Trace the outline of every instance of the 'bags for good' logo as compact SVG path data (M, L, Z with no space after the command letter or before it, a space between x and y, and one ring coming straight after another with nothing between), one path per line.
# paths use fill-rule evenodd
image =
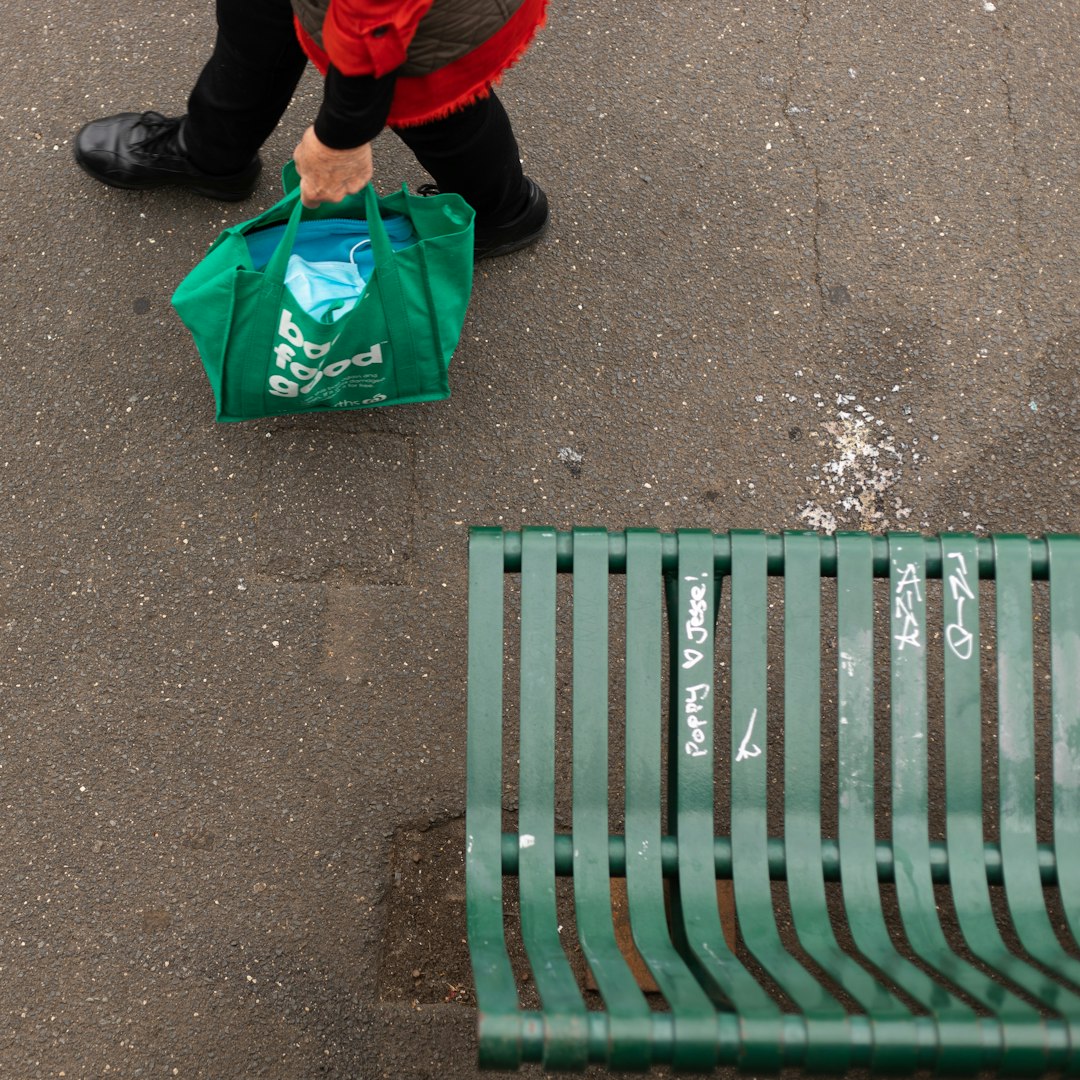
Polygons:
M279 339L273 348L274 366L288 374L272 373L269 378L269 392L275 396L289 398L310 394L313 389L325 380L335 380L354 367L360 369L383 364L382 348L380 343L373 344L368 351L358 353L350 357L322 364L339 338L323 344L308 343L287 309L282 309L278 332ZM370 388L379 380L371 374L361 382Z

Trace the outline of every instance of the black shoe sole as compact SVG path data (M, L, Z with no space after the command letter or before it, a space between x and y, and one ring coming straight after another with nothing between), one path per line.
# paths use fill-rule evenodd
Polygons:
M544 236L548 229L549 221L545 220L542 226L534 233L508 241L502 244L479 251L474 251L474 262L479 262L491 258L500 257L522 249L536 243Z
M228 202L242 201L251 197L254 192L259 173L257 172L249 190L225 190L201 183L195 179L187 179L180 175L159 180L150 180L135 182L126 182L98 172L88 167L75 153L75 161L86 174L104 185L121 190L144 191L156 190L168 187L176 187L213 200Z
M535 181L525 178L529 193L529 201L516 219L496 229L486 228L486 245L477 245L474 237L474 262L505 255L520 250L537 242L547 231L550 220L547 196ZM530 232L519 232L531 217L535 223L541 211L544 215ZM507 238L500 240L498 232L504 232Z

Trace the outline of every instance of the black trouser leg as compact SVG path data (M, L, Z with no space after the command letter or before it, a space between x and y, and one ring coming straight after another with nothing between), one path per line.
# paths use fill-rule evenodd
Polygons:
M225 174L238 171L249 163L275 128L289 103L307 62L296 36L290 0L217 0L217 36L214 50L191 92L183 135L187 152L194 163L209 172Z
M518 147L507 113L495 94L491 94L444 118L424 124L394 129L434 180L441 191L460 194L474 209L478 218L487 221L502 221L515 216L525 200L526 190Z

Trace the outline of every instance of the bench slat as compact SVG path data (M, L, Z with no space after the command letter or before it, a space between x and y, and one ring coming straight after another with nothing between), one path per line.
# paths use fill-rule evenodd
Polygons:
M1054 823L1053 840L1057 856L1060 896L1067 924L1075 944L1080 948L1080 538L1073 536L1050 536L1047 541L1050 573L1052 771L1054 783ZM1054 1001L1054 1005L1070 1018L1071 1051L1066 1069L1080 1074L1080 1011L1075 996L1070 995L1067 1010Z
M608 535L602 530L576 529L574 533L573 606L573 873L576 922L582 950L606 1006L611 1042L610 1065L616 1069L645 1069L650 1062L650 1008L616 942L613 920L608 835L608 758L609 620Z
M1035 760L1031 575L1029 546L1025 537L995 536L998 688L999 798L1001 843L1006 897L1021 945L1039 962L1080 987L1080 963L1062 948L1050 921L1036 869Z
M468 620L468 762L466 817L466 884L468 940L480 1018L480 1064L484 1066L518 1067L521 1057L517 988L506 946L503 911L503 885L501 869L504 606L503 543L502 530L488 528L471 530L469 569L470 603L475 611L483 611L485 617Z
M667 926L661 847L662 585L660 536L650 530L628 530L626 536L626 875L630 922L635 944L673 1013L673 1059L679 1068L705 1070L717 1061L717 1023L715 1007L673 944Z
M810 1054L804 1064L813 1069L842 1070L847 1067L850 1042L846 1011L782 944L776 921L767 862L768 715L767 692L767 566L764 534L740 531L731 535L731 598L730 747L728 759L718 776L730 784L733 877L739 925L748 950L797 1006L803 1015Z
M837 536L838 706L838 769L839 791L838 832L844 904L853 941L865 958L923 1008L935 1014L937 1029L931 1045L895 1046L896 1067L910 1072L923 1052L948 1045L953 1029L960 1034L974 1026L975 1012L898 952L891 940L884 917L879 886L873 862L875 840L874 749L874 606L871 540L865 535L847 534ZM926 1027L918 1028L925 1039Z
M892 533L888 538L890 550L889 602L890 606L890 687L893 847L905 853L897 867L896 888L899 909L906 936L917 957L995 1015L1005 1025L1020 1019L1038 1032L1039 1013L996 980L989 977L954 952L947 941L939 919L930 872L929 823L928 701L927 690L928 614L926 578L922 538ZM1021 1065L1012 1058L1029 1052L1012 1037L1004 1058L1011 1068ZM1001 1037L1002 1028L980 1020L987 1046ZM979 1068L980 1056L957 1060L950 1066L964 1071ZM955 797L951 786L946 799ZM946 716L946 731L952 717Z
M871 1016L876 1026L875 1059L890 1064L897 1060L911 1060L917 1034L912 1014L902 1002L840 947L830 920L826 897L822 830L821 749L821 608L820 539L816 534L786 534L785 539L784 580L784 639L785 851L789 901L798 941L807 954ZM818 1057L808 1052L808 1064L816 1064ZM892 1046L881 1043L887 1033L892 1039Z
M685 530L678 534L679 553L677 571L667 582L671 688L669 827L678 838L679 874L672 884L671 903L677 943L702 980L725 1002L734 1002L741 1024L754 1032L750 1051L740 1064L747 1069L772 1070L779 1065L783 1035L780 1009L728 947L719 914L713 856L716 702L715 653L716 587L713 569L713 546L711 533Z
M1069 927L1075 941L1080 943L1080 537L1052 536L1048 540L1051 575L1050 595L1052 690L1051 712L1052 718L1054 796L1054 844L1059 866L1058 881Z
M957 534L943 537L942 642L944 681L947 847L950 870L951 899L966 946L979 960L1058 1013L1080 1015L1080 999L1024 959L1008 950L993 913L983 850L982 697L979 661L982 650L979 593L973 570L977 563L975 538ZM1022 1021L1007 1030L1003 1062L1010 1071L1030 1072L1046 1066L1046 1050L1030 1008L1015 1009L1011 1003L997 1014L1004 1022Z
M519 896L522 937L545 1015L545 1060L553 1068L582 1068L587 1060L586 1007L560 939L554 859L555 804L556 551L554 531L537 528L523 529L521 582L519 829L520 833Z

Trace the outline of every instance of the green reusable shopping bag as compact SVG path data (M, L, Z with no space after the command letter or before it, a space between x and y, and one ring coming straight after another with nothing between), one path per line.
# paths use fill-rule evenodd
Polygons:
M474 212L459 195L419 197L402 190L380 199L371 186L341 202L307 210L301 206L296 168L290 163L283 175L286 197L260 216L225 230L175 291L172 304L193 336L215 396L218 421L238 421L302 412L317 412L438 400L449 396L448 367L462 328L472 285ZM344 218L367 220L375 266L355 307L335 322L319 322L298 304L285 283L287 265L300 222ZM245 235L260 229L285 224L281 241L264 270L254 270ZM379 210L406 215L419 241L399 251L392 250Z

